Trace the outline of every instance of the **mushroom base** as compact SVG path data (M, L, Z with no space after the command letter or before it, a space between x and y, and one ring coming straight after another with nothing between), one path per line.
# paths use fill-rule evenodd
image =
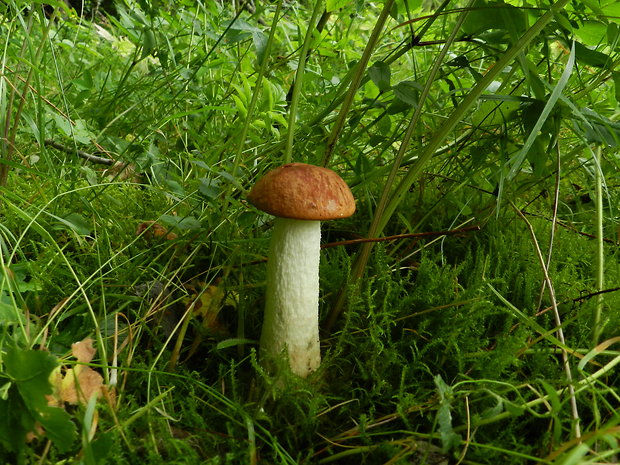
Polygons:
M292 373L305 377L320 365L321 357L320 353L318 319L320 236L320 222L282 218L276 218L270 248L267 271L266 307L260 342L261 363L270 368L270 360L286 352Z

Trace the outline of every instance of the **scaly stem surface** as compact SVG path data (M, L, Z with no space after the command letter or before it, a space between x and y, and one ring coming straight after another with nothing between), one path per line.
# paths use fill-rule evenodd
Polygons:
M279 356L286 349L291 371L300 376L305 377L319 366L321 360L318 329L319 265L320 251L320 222L282 218L276 218L271 242L267 267L267 283L265 312L260 344L261 361L270 368L274 358Z

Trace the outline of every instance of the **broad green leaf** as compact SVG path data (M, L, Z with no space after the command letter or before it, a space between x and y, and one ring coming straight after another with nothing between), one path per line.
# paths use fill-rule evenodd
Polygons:
M474 5L464 22L462 28L463 33L469 36L478 36L486 31L503 29L508 31L512 29L519 33L525 31L527 26L525 13L520 9L504 2L487 2L483 0L479 0Z
M373 64L368 70L368 74L373 83L378 87L381 92L385 92L391 87L390 85L391 73L389 65L381 61L380 61Z
M388 106L387 110L387 114L390 115L394 115L400 113L404 113L408 111L411 107L410 105L406 103L399 99L394 99L394 101Z
M89 166L80 166L80 170L85 179L88 181L89 185L93 186L98 184L98 175L96 171Z
M243 30L236 29L230 28L226 35L226 38L229 43L235 43L244 41L251 38L251 33L247 31Z
M380 117L380 118L376 126L378 133L387 136L390 132L392 128L392 122L390 116L386 114L385 114Z
M398 19L398 15L405 15L415 11L422 7L423 1L421 0L396 0L391 10L390 14L393 18Z
M193 216L179 217L171 215L160 215L160 221L165 224L182 230L195 230L200 229L201 225L200 221Z
M445 453L459 445L461 439L460 435L454 432L452 424L452 418L449 405L445 403L442 403L439 408L437 414L441 441L442 443L442 449Z
M602 67L607 68L611 66L613 62L610 56L606 54L589 48L578 42L575 42L575 54L578 61L584 64L595 67Z
M11 303L7 303L3 301L0 301L0 328L13 325L24 324L26 323L25 318L21 310L17 308L13 305Z
M35 419L25 405L14 384L8 390L7 395L7 399L0 399L0 445L5 451L13 452L25 446L25 436L27 432L32 430L35 423Z
M496 101L482 101L471 117L472 124L476 126L481 125L490 126L506 124L509 121L513 120L517 117L520 104L515 101L498 102Z
M613 72L612 75L613 80L614 84L614 88L616 101L620 102L620 72Z
M242 99L238 96L233 94L231 96L235 103L237 109L241 118L245 119L247 116L247 109L245 104Z
M115 438L113 430L97 434L97 435L93 441L89 443L89 448L83 452L90 454L95 463L103 465L107 462L105 460L113 448Z
M9 395L9 391L12 385L13 384L9 381L4 384L5 385L0 386L0 400L6 401L7 400Z
M8 391L8 400L0 400L0 440L4 443L11 440L13 445L24 443L26 433L34 430L34 422L38 421L60 452L68 450L75 439L75 428L67 412L60 408L48 406L46 396L52 393L52 389L49 379L50 375L57 365L57 361L51 354L42 351L26 350L9 347L4 358L5 373L12 381L15 388Z
M532 99L521 106L521 118L523 126L525 133L529 135L535 128L541 114L544 109L546 101ZM540 131L540 128L537 129Z
M156 49L157 43L154 31L150 28L146 28L143 33L142 49L142 53L141 58L142 59L152 54Z
M602 7L602 12L605 17L610 21L620 24L620 3L616 0L609 0L600 3L605 3Z
M185 196L185 190L181 184L177 181L173 179L165 179L164 181L165 183L172 193L177 195L181 197Z
M563 465L581 465L587 463L592 463L592 459L583 459L592 452L591 446L586 443L578 443L574 448L570 449L564 455L560 456L561 460L557 460L554 462Z
M488 408L483 411L480 417L482 419L492 418L500 414L504 411L504 403L502 399L498 397L496 405Z
M71 134L71 124L66 118L56 113L51 112L47 115L53 119L57 127L65 136L69 137Z
M419 94L422 89L422 86L416 82L412 81L402 81L395 85L393 89L396 98L402 102L410 106L417 106Z
M91 231L89 222L81 214L73 212L63 217L61 217L54 215L49 214L58 221L62 225L61 228L65 227L73 231L77 234L83 236L89 235Z
M326 3L326 11L330 12L338 10L345 7L349 4L354 3L350 0L327 0Z
M616 147L620 146L620 123L612 121L605 117L588 108L584 108L580 110L580 115L586 120L588 124L582 124L581 117L575 121L576 125L582 128L585 139L589 142L606 145L612 147Z
M45 406L41 411L37 419L44 429L47 437L52 440L57 449L62 453L70 449L76 437L76 428L72 421L70 416L64 409L56 407Z
M40 410L48 404L44 395L52 393L52 389L49 381L49 377L52 371L58 364L55 358L47 352L31 350L23 350L16 348L9 348L4 358L5 372L16 385L26 405L32 410Z
M551 406L551 411L550 411L552 418L561 413L562 409L562 403L557 391L554 387L543 379L539 381L545 391L546 395L546 400ZM553 433L553 437L555 441L561 441L562 427L562 422L556 419L557 420L552 422Z
M445 452L457 446L460 442L461 438L453 429L451 411L451 406L452 388L444 382L440 375L434 376L434 380L440 399L440 406L437 412L437 422L438 422L443 451Z
M217 197L221 191L219 184L220 184L218 180L214 179L205 178L201 178L199 184L199 190L202 195L209 199L213 199Z
M546 400L551 406L551 413L560 413L562 409L562 403L559 397L558 393L554 387L544 380L539 380L546 393Z
M586 46L596 46L601 44L605 39L607 32L607 25L601 22L592 20L586 20L579 28L574 31L576 34Z
M387 139L383 136L378 134L370 137L369 141L368 139L368 144L373 147L375 147L384 142Z
M442 402L448 398L452 393L452 388L442 379L441 375L436 375L433 379L439 395L440 399Z
M68 11L68 6L67 2L60 0L52 0L48 2L47 0L43 1L44 0L36 0L31 2L31 3L49 6L53 8L55 9L53 10L61 10ZM28 5L29 2L24 2L25 5Z
M242 19L237 19L231 25L229 21L224 24L226 25L230 24L230 28L226 34L226 38L228 42L232 43L244 41L252 37L253 42L259 62L264 52L267 40L265 34L258 27L254 26Z
M525 407L516 404L512 402L506 402L505 406L505 410L512 416L519 416L523 415L525 411Z
M11 286L2 289L13 292L25 292L39 290L41 289L41 285L38 279L32 276L28 262L22 262L11 265L7 268L0 267L0 283ZM5 298L8 296L1 296L0 299L4 304L13 305L12 299Z
M554 16L558 24L568 32L572 32L574 29L573 25L568 18L565 12L560 12Z
M268 37L266 34L259 30L252 33L252 38L255 49L256 54L258 63L260 64L264 57L265 50L267 45Z
M463 55L460 55L446 62L447 65L462 68L468 68L471 66L467 57Z
M92 89L94 84L92 75L90 69L85 69L80 77L72 80L71 82L75 85L78 90L84 90L88 91Z
M573 47L570 54L565 68L561 76L548 99L537 120L530 132L523 147L510 161L512 166L508 175L508 179L512 179L519 170L528 153L538 136L541 129L546 122L548 118L561 96L562 92L567 84L573 70L575 61L575 47Z
M50 115L54 121L58 129L68 138L73 139L82 144L90 144L91 140L95 138L88 128L85 121L81 119L75 120L73 125L64 117L56 113L50 113Z
M244 31L252 33L253 32L260 32L260 29L244 20L239 18L233 21L235 22L229 21L225 21L223 25L227 27L230 23L230 30Z
M217 174L238 188L243 188L236 177L229 173L225 171L218 171Z
M356 175L362 178L366 177L370 173L372 172L372 166L365 153L360 153L356 161L354 169Z
M610 23L607 27L606 34L608 43L611 44L620 42L620 28L617 24L613 23Z
M85 121L81 119L76 120L71 132L67 135L73 138L78 142L87 145L91 143L91 140L94 140L95 138L94 134L89 130Z

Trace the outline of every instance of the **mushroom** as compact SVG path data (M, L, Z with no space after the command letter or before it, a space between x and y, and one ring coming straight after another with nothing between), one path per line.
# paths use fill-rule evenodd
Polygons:
M318 311L319 287L320 221L349 217L355 210L355 201L349 188L339 175L330 169L301 163L290 163L270 171L255 184L248 196L249 202L259 209L276 217L268 256L266 302L259 352L262 364L268 368L273 366L274 359L286 350L291 371L301 377L305 377L319 366L321 358L319 342Z

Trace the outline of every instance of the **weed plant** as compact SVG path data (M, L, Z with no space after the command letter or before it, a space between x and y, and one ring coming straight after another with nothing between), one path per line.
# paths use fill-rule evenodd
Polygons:
M40 3L11 0L0 5L0 123L1 137L0 292L0 463L356 464L561 464L616 463L620 449L618 380L620 308L619 212L619 16L616 2L431 2L388 0L384 2L156 2L124 0L81 18L63 2ZM322 366L306 380L289 374L283 361L279 379L263 369L257 356L264 298L265 268L272 218L251 208L244 199L248 187L267 170L288 161L325 164L342 174L358 200L356 216L324 225L321 277ZM95 354L79 352L91 340ZM91 384L97 396L82 396ZM77 372L89 377L75 386Z

